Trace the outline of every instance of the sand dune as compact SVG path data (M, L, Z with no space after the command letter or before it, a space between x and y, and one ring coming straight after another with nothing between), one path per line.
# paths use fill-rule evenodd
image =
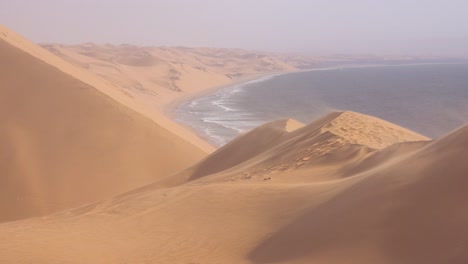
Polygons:
M308 125L304 126L293 120L281 120L264 125L234 140L188 170L161 180L160 184L166 180L174 182L179 177L188 180L192 180L209 175L204 181L233 181L245 179L250 181L255 179L260 180L269 179L275 174L283 172L292 173L298 170L310 168L318 169L330 167L334 169L339 166L354 164L360 164L362 159L367 158L369 154L373 154L378 150L402 142L427 141L428 138L377 118L353 112L334 112ZM295 124L292 130L286 131L287 124ZM333 173L334 178L341 174Z
M71 45L49 44L42 46L51 52L69 62L85 70L94 73L113 85L114 91L145 107L154 114L160 116L162 111L167 116L172 116L172 108L180 102L215 90L220 87L250 80L268 74L289 72L317 66L320 58L312 56L301 56L235 49L173 47L149 47L129 45L118 45L85 43L78 45ZM192 142L209 153L215 150L212 146L201 145L201 139L194 140L194 135L189 139L186 134L178 135ZM175 127L173 122L171 127L166 127L172 131L181 131L182 127ZM166 120L165 124L170 124L171 120Z
M272 261L284 261L306 259L310 261L324 261L335 263L347 263L351 258L357 263L464 263L468 261L466 224L468 220L468 212L463 203L468 198L467 187L468 168L466 147L468 143L468 126L465 127L425 147L404 159L387 165L377 170L364 173L362 181L318 207L306 210L304 214L267 239L248 255L256 263L268 263ZM293 243L296 247L285 247ZM310 243L299 243L306 240Z
M167 47L144 47L129 45L101 45L90 43L69 46L55 44L43 45L45 48L68 61L97 74L110 82L129 95L144 103L150 104L154 107L158 107L184 95L192 94L209 88L228 84L243 78L268 73L293 71L303 67L303 63L288 57L289 60L275 54L232 49ZM314 58L308 58L309 64L317 63Z
M177 136L201 149L205 152L210 153L215 149L203 140L190 131L172 121L158 109L156 112L153 106L157 104L147 104L145 100L139 100L131 96L126 90L122 89L117 85L99 76L99 73L94 72L72 64L33 43L0 25L0 38L4 41L10 44L28 54L58 69L62 72L75 78L91 86L110 97L116 101L151 119L159 125ZM151 102L154 102L154 98L150 98Z
M0 222L41 215L112 197L122 192L150 183L159 177L172 173L203 158L207 154L202 149L182 139L151 119L131 109L131 103L127 106L118 101L118 94L107 94L111 89L99 78L77 68L4 28L0 28L0 201Z
M468 130L466 126L440 139L431 141L415 133L378 119L351 112L331 114L307 126L298 125L289 131L285 128L294 121L284 120L265 125L235 140L192 167L153 184L99 203L39 218L0 224L0 262L11 263L129 263L409 263L466 263L468 259L468 235L465 231L468 220L468 212L464 203L468 198L467 186L468 168L467 158ZM179 179L167 184L167 179ZM356 131L350 131L354 123Z

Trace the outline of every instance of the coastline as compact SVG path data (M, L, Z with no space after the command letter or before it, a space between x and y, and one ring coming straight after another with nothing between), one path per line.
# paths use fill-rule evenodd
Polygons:
M167 118L188 130L189 131L198 138L208 144L216 150L220 147L215 145L214 145L202 135L199 134L195 129L188 125L183 123L177 122L175 119L175 109L182 104L189 102L198 98L213 94L225 88L254 81L269 76L273 76L286 74L298 72L302 72L305 70L296 70L298 71L278 72L272 72L257 74L253 74L245 75L241 77L233 78L231 83L210 87L204 88L196 92L188 93L176 98L169 102L161 106L161 113Z
M341 65L327 66L305 69L301 69L292 71L280 72L272 72L256 74L251 74L236 78L232 79L232 82L225 84L204 88L196 92L190 93L185 94L172 100L167 103L163 104L161 108L165 116L172 118L172 114L173 109L182 104L204 96L209 95L215 93L220 90L232 86L242 84L252 81L260 79L267 76L283 75L286 74L327 70L334 70L358 68L385 67L401 67L406 66L429 65L438 65L461 64L468 64L468 63L464 62L452 62L448 63L440 62L435 62L431 63L415 63L393 64L345 64Z
M468 63L407 63L403 64L361 64L325 66L321 67L282 72L271 72L267 73L246 75L244 76L232 79L232 82L226 84L204 88L195 92L182 95L165 104L162 104L161 111L164 116L174 122L183 127L195 136L216 150L219 146L214 145L206 136L187 124L176 121L175 114L175 109L181 105L201 97L207 96L215 93L225 88L254 81L269 76L285 75L286 74L306 72L330 70L336 70L358 68L388 67L398 67L424 65L466 64Z
M173 115L173 109L182 104L193 100L202 97L215 93L220 90L229 87L236 85L247 83L251 81L257 80L265 77L270 76L286 74L298 72L302 72L303 70L298 71L278 72L273 72L257 74L252 74L232 79L232 82L225 84L204 88L198 92L188 93L176 98L169 102L165 104L163 104L161 108L164 115L172 119Z
M343 65L327 66L305 69L299 69L291 71L279 72L270 72L255 74L248 74L241 77L233 78L232 81L226 84L203 88L195 92L189 92L163 104L160 108L160 113L173 122L181 126L200 139L215 149L220 148L212 144L197 131L190 126L186 124L175 121L175 109L182 104L189 102L198 98L213 94L225 88L254 81L268 76L272 76L313 71L328 70L337 70L347 68L372 67L381 66L393 66L391 65L367 64L365 65Z

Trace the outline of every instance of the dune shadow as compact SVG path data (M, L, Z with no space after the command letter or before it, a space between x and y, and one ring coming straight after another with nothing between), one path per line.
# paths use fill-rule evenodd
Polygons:
M344 260L353 257L353 263L365 263L370 258L376 256L384 262L393 263L468 263L468 211L464 205L468 198L468 165L464 165L463 150L433 156L424 153L403 161L389 168L380 171L355 184L319 207L311 208L304 214L262 242L247 255L253 263L270 263L285 262L289 263L300 260L326 259L332 263L350 263Z

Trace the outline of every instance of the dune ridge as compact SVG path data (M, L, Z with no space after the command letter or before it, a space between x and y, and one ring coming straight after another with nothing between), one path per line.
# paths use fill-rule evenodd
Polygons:
M468 168L466 148L468 144L468 125L435 141L384 121L353 112L335 112L305 126L298 125L295 130L287 131L290 120L282 120L267 124L241 136L192 167L143 187L106 201L62 212L39 219L29 219L0 225L0 235L6 242L0 244L0 261L20 263L33 260L37 263L63 262L138 263L411 263L464 263L468 261L468 234L463 231L468 220L468 212L465 208ZM342 133L339 128L358 124L356 133ZM245 154L233 160L225 158L238 152Z
M359 161L371 153L397 143L430 140L424 136L377 118L353 112L348 111L344 112L333 112L306 126L295 120L280 120L266 124L238 137L197 164L177 174L168 176L152 184L168 187L177 184L185 183L208 175L216 181L235 181L243 179L251 180L255 179L260 180L268 179L275 174L303 169L309 167L343 166L353 161ZM286 130L291 123L295 129ZM338 177L340 174L334 172L333 177ZM222 172L220 176L216 174Z
M128 93L115 84L101 77L99 74L75 65L55 55L51 52L30 41L1 25L0 26L0 39L30 55L35 57L64 73L73 77L91 86L118 102L145 116L184 140L189 142L207 153L211 153L215 148L187 129L177 124L160 111L156 111L148 104L132 98Z
M205 156L207 152L190 142L169 131L162 120L155 118L151 119L134 109L132 104L125 105L107 93L110 89L107 84L98 77L77 68L1 26L0 31L0 127L0 222L49 214L53 212L112 197L118 194L149 183L158 178L174 172L197 161Z

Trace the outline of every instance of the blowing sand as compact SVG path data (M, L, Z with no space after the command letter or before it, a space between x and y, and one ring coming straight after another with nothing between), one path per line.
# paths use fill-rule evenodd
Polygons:
M0 42L0 144L0 258L0 263L326 263L412 264L417 263L468 263L468 212L466 208L468 180L468 125L434 141L381 119L352 112L334 112L308 125L289 119L272 122L241 136L209 155L196 139L129 96L122 87L75 66L1 27ZM121 64L143 67L160 63L140 50L131 56L116 56ZM92 57L106 57L106 53L93 53Z

